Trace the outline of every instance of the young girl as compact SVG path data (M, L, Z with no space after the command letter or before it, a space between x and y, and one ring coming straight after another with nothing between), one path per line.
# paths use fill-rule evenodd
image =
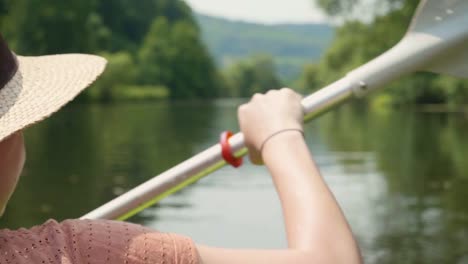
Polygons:
M345 218L330 191L320 175L303 138L303 116L300 96L288 88L277 91L271 91L264 95L256 94L249 103L241 106L238 112L239 123L249 149L251 160L257 164L263 163L268 167L281 200L287 232L288 248L281 250L234 250L195 245L191 239L175 234L160 233L138 225L115 221L69 220L59 223L52 220L30 229L10 230L0 230L0 263L52 263L73 264L90 263L136 264L179 263L229 264L342 263L361 263L359 251ZM95 79L104 70L105 60L96 56L77 54L31 57L20 57L11 52L0 35L0 212L1 214L14 190L25 161L25 150L22 133L24 128L47 117L72 99Z

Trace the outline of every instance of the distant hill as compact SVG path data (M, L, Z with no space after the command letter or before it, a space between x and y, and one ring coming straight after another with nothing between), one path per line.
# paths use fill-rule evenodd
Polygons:
M290 24L268 25L249 23L229 20L197 14L196 17L202 30L204 40L219 65L223 67L228 65L237 59L258 53L264 53L271 54L274 58L278 68L278 71L283 79L290 80L296 78L300 74L303 64L316 61L331 42L335 30L331 26L324 24Z

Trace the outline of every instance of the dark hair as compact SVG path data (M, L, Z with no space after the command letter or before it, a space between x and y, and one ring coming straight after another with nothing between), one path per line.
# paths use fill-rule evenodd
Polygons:
M12 78L15 74L18 69L18 64L15 55L11 52L3 38L1 34L0 35L0 89L2 89Z

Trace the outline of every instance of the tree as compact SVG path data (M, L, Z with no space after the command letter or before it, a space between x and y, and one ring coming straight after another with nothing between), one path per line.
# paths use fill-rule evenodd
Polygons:
M185 19L172 24L165 18L159 16L153 23L145 39L142 47L139 53L139 61L142 84L149 85L162 85L170 88L170 95L172 99L189 98L207 98L216 96L218 92L219 80L217 72L212 60L201 41L199 35L199 29L193 24Z
M5 0L0 0L0 16L2 16L6 14L7 10L7 1Z
M89 96L89 98L110 98L116 83L110 79L122 80L121 65L135 66L136 70L133 87L140 86L170 89L171 98L210 98L218 95L221 79L211 57L200 38L200 30L187 4L181 0L71 0L67 1L49 0L0 0L0 29L13 50L24 55L40 55L58 53L93 53L104 54L112 60L109 65L109 72L105 77L106 81L101 86L102 96Z
M139 52L138 57L140 72L140 82L145 85L152 84L168 84L172 76L171 62L175 52L171 39L171 28L166 18L160 17L155 19L147 35L144 40Z
M106 70L100 78L96 82L91 89L87 89L87 93L83 94L90 99L97 100L103 102L108 102L114 100L118 91L127 85L131 85L135 83L137 67L131 55L127 52L119 52L114 54L106 53L100 54L105 57L108 61Z
M405 0L390 0L375 2L370 2L363 0L317 0L321 7L332 16L346 16L346 8L355 8L364 3L372 3L376 5L384 4L390 7L384 15L377 14L371 23L364 23L348 17L345 23L338 28L336 36L332 44L323 57L315 70L315 79L319 81L321 85L325 85L340 78L353 69L371 60L390 48L402 38L406 31L419 1ZM441 76L425 73L420 73L402 79L392 84L390 89L386 89L381 95L391 99L393 104L413 104L458 102L459 103L468 100L467 94L462 90L467 87L466 82L460 81L461 83L444 79L440 80ZM450 89L447 84L454 84L457 88ZM454 99L455 93L459 99ZM309 74L307 69L304 74ZM306 80L307 76L301 77Z
M315 0L316 4L320 7L330 16L334 18L338 18L345 21L357 19L362 18L365 13L371 18L382 14L391 10L397 9L403 5L410 5L415 6L420 1L408 0L386 0L382 1L376 0Z
M309 64L304 67L303 71L299 84L300 89L304 91L309 90L309 91L317 89L321 88L320 87L320 83L318 79L318 65L314 64Z
M173 77L167 86L171 88L171 98L188 98L192 97L201 98L208 98L218 96L218 74L212 60L200 38L200 35L197 27L187 21L179 21L174 24L172 32L172 45L175 47L172 65L174 73Z
M252 93L252 86L255 81L255 77L253 69L251 65L248 61L240 61L235 64L230 66L224 73L226 81L228 85L228 95L234 97L249 97Z
M136 1L132 0L100 0L97 9L102 18L104 24L109 30L113 32L110 48L112 51L124 49L129 49L135 52L138 50L140 44L147 34L155 18L160 17L164 17L171 23L184 19L189 21L195 23L190 9L184 1L178 0L140 0Z
M14 38L13 45L18 52L29 55L40 54L75 52L90 52L95 51L98 47L91 46L99 42L102 24L100 24L100 20L96 18L95 8L96 4L96 0L80 1L33 0L17 0L10 2L9 9L9 14L2 26L8 36Z
M231 96L244 97L248 97L255 93L263 93L271 89L279 89L282 85L276 74L275 64L271 56L261 54L259 55L255 55L249 58L240 61L232 65L226 70L225 75L226 80L229 86L230 94Z

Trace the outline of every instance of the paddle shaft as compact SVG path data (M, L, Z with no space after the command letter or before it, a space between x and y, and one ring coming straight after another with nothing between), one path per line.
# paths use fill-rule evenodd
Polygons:
M110 219L125 220L173 193L195 182L214 171L219 169L226 165L221 155L221 146L217 144L142 184L85 215L80 219ZM363 81L354 81L348 76L322 89L303 99L302 103L305 115L305 121L308 121L333 108L345 102L354 95L361 97L374 87L370 87ZM237 157L247 154L242 133L236 133L229 141L232 149ZM382 82L386 82L400 76L402 72L387 72ZM372 74L379 74L373 71ZM379 84L374 81L374 85Z
M226 164L221 155L221 146L217 144L144 183L116 198L80 218L82 219L113 219L124 220L168 196L214 171L221 168ZM348 82L344 81L339 81L303 99L302 104L308 121L352 96L352 88ZM242 133L236 133L229 141L232 149L237 156L244 156L247 152L244 145L244 138Z
M302 103L306 121L314 118L332 108L344 102L353 95L361 97L373 90L414 71L424 69L429 64L435 65L444 60L445 52L458 50L468 38L467 23L460 23L465 21L467 16L457 16L445 23L429 24L430 28L423 28L422 32L410 32L394 47L377 58L353 71L342 79L322 89L303 99ZM82 219L113 219L124 220L139 212L173 193L226 165L221 155L221 148L219 144L212 147L142 184L98 208L82 217ZM246 154L243 135L239 132L229 140L230 145L236 156L242 156ZM440 3L434 0L425 4L434 4ZM464 0L458 2L465 4Z
M125 220L146 208L192 183L197 181L210 173L219 169L226 165L221 155L221 146L217 144L142 184L85 215L80 219L110 219ZM333 108L343 103L354 95L361 97L370 89L365 82L352 82L348 76L322 89L303 99L302 103L305 115L305 121L308 121ZM234 153L238 157L247 154L242 133L237 133L228 140ZM387 72L386 80L391 79ZM396 74L395 78L401 74Z

